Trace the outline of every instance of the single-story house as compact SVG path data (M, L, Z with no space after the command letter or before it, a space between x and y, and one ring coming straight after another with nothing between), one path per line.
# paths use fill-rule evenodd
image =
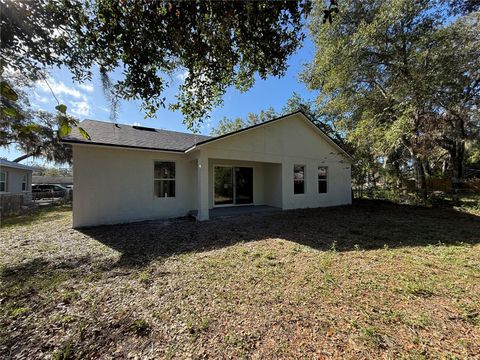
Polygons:
M74 174L73 227L78 227L183 216L193 213L198 220L208 220L211 212L218 207L250 206L261 205L284 209L333 206L351 204L351 169L352 157L323 132L301 111L223 135L214 137L90 120L83 120L80 125L92 138L87 141L75 128L64 142L72 145Z
M14 162L4 159L0 159L0 194L5 195L23 195L23 204L31 202L31 197L32 173L35 169L29 166Z
M35 184L58 184L67 187L73 185L73 177L71 176L53 176L37 175L33 175L32 179L32 183Z

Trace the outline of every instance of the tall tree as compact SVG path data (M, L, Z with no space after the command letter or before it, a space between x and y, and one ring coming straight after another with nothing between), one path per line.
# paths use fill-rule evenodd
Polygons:
M472 13L467 21L452 21L444 3L440 1L372 0L361 2L351 0L340 2L340 10L332 24L328 26L322 24L322 8L315 8L311 20L310 29L317 48L315 59L304 71L302 78L311 89L320 90L320 98L316 101L322 105L322 111L332 119L336 127L347 134L348 141L362 153L379 163L387 164L395 170L413 165L417 188L423 192L425 188L425 170L433 147L446 144L445 139L454 140L459 164L463 161L461 148L467 135L462 129L462 121L453 121L451 111L446 109L445 105L472 114L478 100L478 38L478 13ZM466 115L463 119L464 128L475 128L466 123L479 121L474 116ZM462 179L461 166L459 171L455 178ZM454 156L452 151L450 155L453 163Z
M93 65L98 65L103 75L117 70L121 70L121 78L112 84L113 95L127 99L141 99L148 115L152 116L159 107L169 105L174 109L180 109L185 117L185 123L193 129L207 115L212 107L221 103L223 95L228 87L233 86L243 91L247 90L253 85L256 74L263 79L269 76L281 76L287 71L287 58L298 49L305 35L302 30L304 17L310 12L309 0L295 2L284 0L279 1L225 2L214 1L78 0L0 0L1 24L1 60L13 68L33 76L50 66L65 66L72 71L76 80L81 81L91 78ZM177 71L185 71L186 77L180 89L176 102L167 105L163 91L172 82L168 79Z
M66 115L66 108L63 104L56 107L60 110L55 114L43 111L34 111L30 105L27 93L31 90L32 82L21 74L9 74L10 81L1 80L0 103L0 147L7 147L14 146L25 154L13 160L18 162L30 157L42 157L57 163L71 163L71 148L61 143L60 138L63 133L68 133L71 126L77 124L76 120ZM89 135L85 133L86 138Z

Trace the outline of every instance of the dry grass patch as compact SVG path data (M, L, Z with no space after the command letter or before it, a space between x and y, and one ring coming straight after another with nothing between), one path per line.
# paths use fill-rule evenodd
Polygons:
M1 274L0 357L105 358L136 356L143 358L410 358L474 358L480 355L480 217L446 209L426 209L375 202L362 202L351 207L291 211L273 215L249 216L198 223L189 220L163 221L94 228L78 231L70 229L70 213L61 211L46 214L46 219L0 229L0 258Z

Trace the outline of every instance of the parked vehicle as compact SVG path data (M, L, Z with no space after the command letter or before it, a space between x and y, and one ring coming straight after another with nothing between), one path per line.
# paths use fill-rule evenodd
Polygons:
M32 184L32 199L53 198L64 198L71 199L72 190L58 184Z

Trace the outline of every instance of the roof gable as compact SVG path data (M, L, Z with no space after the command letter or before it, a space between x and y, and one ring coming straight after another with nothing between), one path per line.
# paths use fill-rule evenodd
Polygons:
M298 111L293 113L287 114L280 117L244 128L240 129L236 131L201 141L190 148L187 152L195 149L200 148L205 145L220 141L242 134L244 134L250 131L254 131L259 128L296 116L301 119L307 124L310 129L320 136L322 140L323 140L340 153L346 158L350 161L353 161L353 157L349 154L339 145L324 132L314 124L312 120L304 113L302 111Z

